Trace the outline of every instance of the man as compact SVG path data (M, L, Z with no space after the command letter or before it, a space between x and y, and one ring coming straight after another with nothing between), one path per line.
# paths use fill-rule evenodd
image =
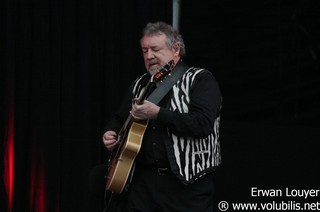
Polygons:
M211 72L200 68L188 67L172 88L161 100L159 104L155 104L145 99L141 104L135 104L139 99L139 94L149 78L170 61L173 60L175 66L182 64L182 59L185 55L185 45L181 36L171 25L161 22L147 24L143 31L143 35L140 42L146 69L148 73L141 76L132 84L119 110L106 126L102 141L108 150L114 150L117 145L117 134L129 114L136 120L149 120L147 129L143 137L141 148L135 162L133 176L127 189L121 195L125 196L121 203L122 211L139 211L147 212L158 211L209 212L213 211L213 173L215 169L221 162L219 138L219 129L221 102L222 100L218 84ZM175 67L171 72L177 71Z

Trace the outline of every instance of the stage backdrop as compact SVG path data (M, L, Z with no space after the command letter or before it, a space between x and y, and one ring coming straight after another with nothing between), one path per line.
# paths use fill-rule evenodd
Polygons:
M223 96L222 120L221 125L222 165L216 172L216 207L220 201L227 201L231 207L231 203L247 202L255 203L259 202L271 204L275 203L283 209L296 206L302 206L302 202L316 203L320 197L286 197L285 190L320 189L319 179L320 156L318 147L320 132L320 67L319 59L320 53L320 4L316 1L285 1L279 0L245 1L213 1L198 2L183 1L182 8L181 27L187 46L187 61L196 66L205 67L212 71L220 83ZM279 189L284 194L276 198L266 195L262 197L255 197L251 195L251 188L268 190ZM272 211L277 211L273 206Z
M1 183L1 188L5 187L7 194L1 189L1 199L8 198L1 202L1 212L6 204L8 211L66 211L99 211L103 202L91 204L88 186L88 178L91 168L98 164L106 162L107 154L102 146L101 137L102 128L105 122L118 106L123 93L135 76L145 73L139 42L142 28L147 22L159 20L171 23L172 13L171 1L153 1L141 0L137 1L73 0L26 0L6 0L0 2L1 28L1 108L2 122L7 130L2 135L5 147L1 146L1 172L4 176L5 183Z
M172 22L172 2L168 0L109 1L73 0L5 0L0 2L0 56L1 116L1 140L4 144L0 147L1 161L1 194L0 211L29 211L37 212L50 211L101 211L103 207L102 197L104 169L92 169L97 165L105 163L108 155L101 143L101 133L103 126L119 105L123 93L131 81L138 75L145 73L139 43L141 29L147 22L159 20ZM252 1L185 1L181 0L181 30L187 45L187 56L185 60L188 64L209 69L216 77L220 84L223 96L223 103L221 127L221 139L223 162L216 174L216 203L221 200L239 202L268 201L263 198L253 199L249 192L252 187L268 189L315 189L319 188L319 156L316 146L319 139L320 99L319 59L320 35L319 30L320 10L315 1L290 1L274 0Z

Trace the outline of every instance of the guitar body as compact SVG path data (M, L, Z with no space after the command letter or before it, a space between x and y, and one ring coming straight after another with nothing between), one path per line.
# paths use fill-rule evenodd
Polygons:
M116 155L110 162L109 167L107 178L106 189L115 193L121 193L125 186L129 176L135 159L140 150L144 133L147 127L148 121L133 121L127 134L124 138L122 145L120 146Z

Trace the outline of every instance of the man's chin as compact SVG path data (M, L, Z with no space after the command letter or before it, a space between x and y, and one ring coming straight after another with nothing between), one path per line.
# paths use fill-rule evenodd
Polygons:
M158 72L159 68L157 67L149 67L148 72L152 75Z

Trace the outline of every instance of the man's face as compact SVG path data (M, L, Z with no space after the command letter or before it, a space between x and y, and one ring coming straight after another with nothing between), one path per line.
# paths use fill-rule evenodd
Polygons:
M176 62L179 57L179 48L173 49L175 48L169 48L166 44L166 36L163 34L157 34L159 35L145 36L141 39L141 46L143 54L145 66L148 71L151 75L155 74L160 68L166 64L171 60L175 60Z

